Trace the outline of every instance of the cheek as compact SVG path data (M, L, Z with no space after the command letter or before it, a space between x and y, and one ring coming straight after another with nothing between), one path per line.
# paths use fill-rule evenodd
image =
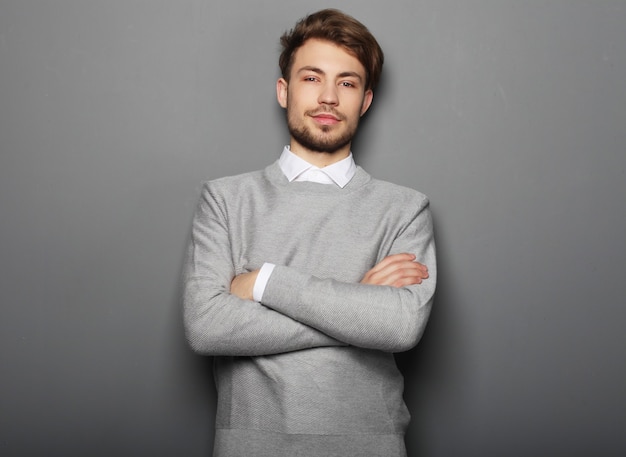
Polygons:
M352 114L356 121L362 116L362 111L363 107L361 103L355 105L353 110L352 113Z
M295 105L311 103L317 99L317 93L313 85L299 85L296 87L292 87L292 90L288 92L288 98L290 102Z
M364 99L360 94L358 95L351 95L344 100L344 109L352 115L360 117L363 109Z

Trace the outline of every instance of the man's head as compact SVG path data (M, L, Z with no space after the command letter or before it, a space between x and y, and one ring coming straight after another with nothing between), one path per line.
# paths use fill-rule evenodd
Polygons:
M348 155L352 139L356 132L360 118L369 108L373 95L372 89L379 79L383 61L383 54L375 39L363 25L354 19L336 10L324 10L300 20L290 32L280 38L284 48L280 58L280 66L284 76L277 81L277 94L280 105L287 110L287 118L293 152L318 165L325 166Z
M340 47L358 59L365 69L367 79L365 85L366 89L373 90L379 82L384 60L384 54L375 38L364 25L352 17L334 9L324 9L300 20L295 27L281 36L280 41L283 49L279 59L279 66L284 79L289 82L294 59L296 51L309 39L317 39L330 42Z

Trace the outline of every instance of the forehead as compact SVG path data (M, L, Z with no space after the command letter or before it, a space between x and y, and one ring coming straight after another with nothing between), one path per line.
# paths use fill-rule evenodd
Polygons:
M316 39L309 39L295 52L292 68L292 74L296 73L305 67L315 67L321 69L327 74L339 74L347 72L355 72L365 78L365 69L358 59L343 48L329 41Z

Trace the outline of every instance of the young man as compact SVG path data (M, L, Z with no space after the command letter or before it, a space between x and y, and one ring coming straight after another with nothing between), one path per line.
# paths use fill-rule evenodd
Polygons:
M186 266L184 308L187 337L192 348L201 354L214 355L218 399L214 456L406 456L403 436L410 417L402 398L403 379L396 366L392 352L409 350L419 341L428 317L435 288L435 248L427 197L413 190L377 180L355 165L349 148L360 118L370 106L383 63L383 53L371 33L360 22L336 10L324 10L306 17L280 39L284 48L279 61L283 76L277 82L277 102L286 109L290 140L279 160L263 170L206 183L195 217Z

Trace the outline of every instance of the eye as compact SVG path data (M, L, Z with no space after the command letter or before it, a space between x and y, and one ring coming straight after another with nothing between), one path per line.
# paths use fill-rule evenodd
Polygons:
M356 85L351 82L347 81L344 81L339 84L343 87L347 87L352 88Z

